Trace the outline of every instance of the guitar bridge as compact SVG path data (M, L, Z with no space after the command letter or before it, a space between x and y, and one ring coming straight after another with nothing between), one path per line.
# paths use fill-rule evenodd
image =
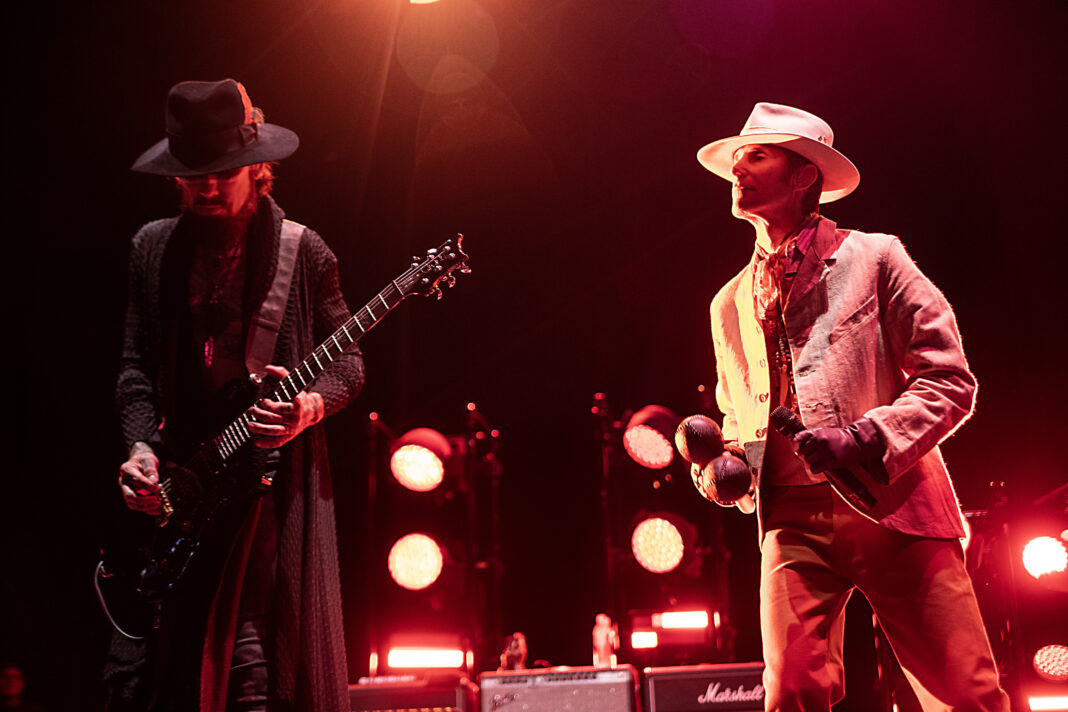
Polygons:
M162 510L160 514L157 518L157 525L161 527L165 526L168 522L171 515L173 514L174 510L173 506L166 492L161 490L159 494Z

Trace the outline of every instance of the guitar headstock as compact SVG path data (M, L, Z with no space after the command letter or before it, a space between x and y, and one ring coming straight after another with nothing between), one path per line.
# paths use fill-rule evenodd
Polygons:
M452 287L456 280L455 273L469 273L471 270L467 263L468 256L462 249L463 234L457 234L455 238L447 240L437 247L429 249L424 257L412 257L412 267L405 276L410 276L405 294L419 294L423 296L434 296L440 300L442 296L442 287Z

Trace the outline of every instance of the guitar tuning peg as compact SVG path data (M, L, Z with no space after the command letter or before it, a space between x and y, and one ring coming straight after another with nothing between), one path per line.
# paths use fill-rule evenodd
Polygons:
M472 272L471 268L465 263L461 266L460 271L463 273L468 274Z

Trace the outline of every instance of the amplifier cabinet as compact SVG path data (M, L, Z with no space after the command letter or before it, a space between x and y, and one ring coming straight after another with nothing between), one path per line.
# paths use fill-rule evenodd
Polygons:
M763 663L751 663L647 668L643 670L643 700L645 712L762 712L764 708L764 689L762 683Z
M479 677L480 695L480 712L635 712L638 683L636 669L628 664L614 668L571 667L482 673Z
M413 676L405 675L362 678L358 684L349 684L350 709L354 712L420 712L424 710L432 710L444 712L476 712L477 689L475 684L459 673L444 673L427 676Z

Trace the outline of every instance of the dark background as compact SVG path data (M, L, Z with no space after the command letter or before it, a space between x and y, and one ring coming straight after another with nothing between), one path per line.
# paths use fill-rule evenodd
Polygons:
M502 632L526 631L533 656L559 664L587 664L593 615L607 607L598 534L599 454L590 407L594 392L605 391L617 413L658 402L683 415L701 409L696 386L715 382L706 304L752 253L751 228L730 217L728 185L700 167L693 155L705 142L737 133L756 100L799 105L824 117L864 178L856 194L823 210L840 225L896 234L954 305L980 390L978 412L944 448L964 507L983 507L990 480L1004 480L1026 499L1066 480L1057 416L1065 396L1063 364L1065 125L1063 2L682 0L456 0L415 7L395 0L239 2L27 4L8 10L5 71L8 280L13 298L8 323L10 456L0 495L3 521L0 655L25 662L31 687L55 709L96 708L107 629L88 587L99 547L118 535L125 515L114 487L116 465L123 459L112 405L129 239L143 222L176 212L176 194L165 180L129 173L128 164L161 136L165 92L179 80L238 78L269 119L300 134L302 148L279 168L275 193L288 215L319 230L340 260L342 285L352 307L360 306L407 265L407 257L462 231L473 268L441 302L409 301L364 340L369 382L358 402L331 423L353 680L367 669L361 642L361 514L367 412L376 411L398 432L420 425L459 433L469 400L501 431L506 542ZM725 511L722 519L747 586L756 545L753 520Z

